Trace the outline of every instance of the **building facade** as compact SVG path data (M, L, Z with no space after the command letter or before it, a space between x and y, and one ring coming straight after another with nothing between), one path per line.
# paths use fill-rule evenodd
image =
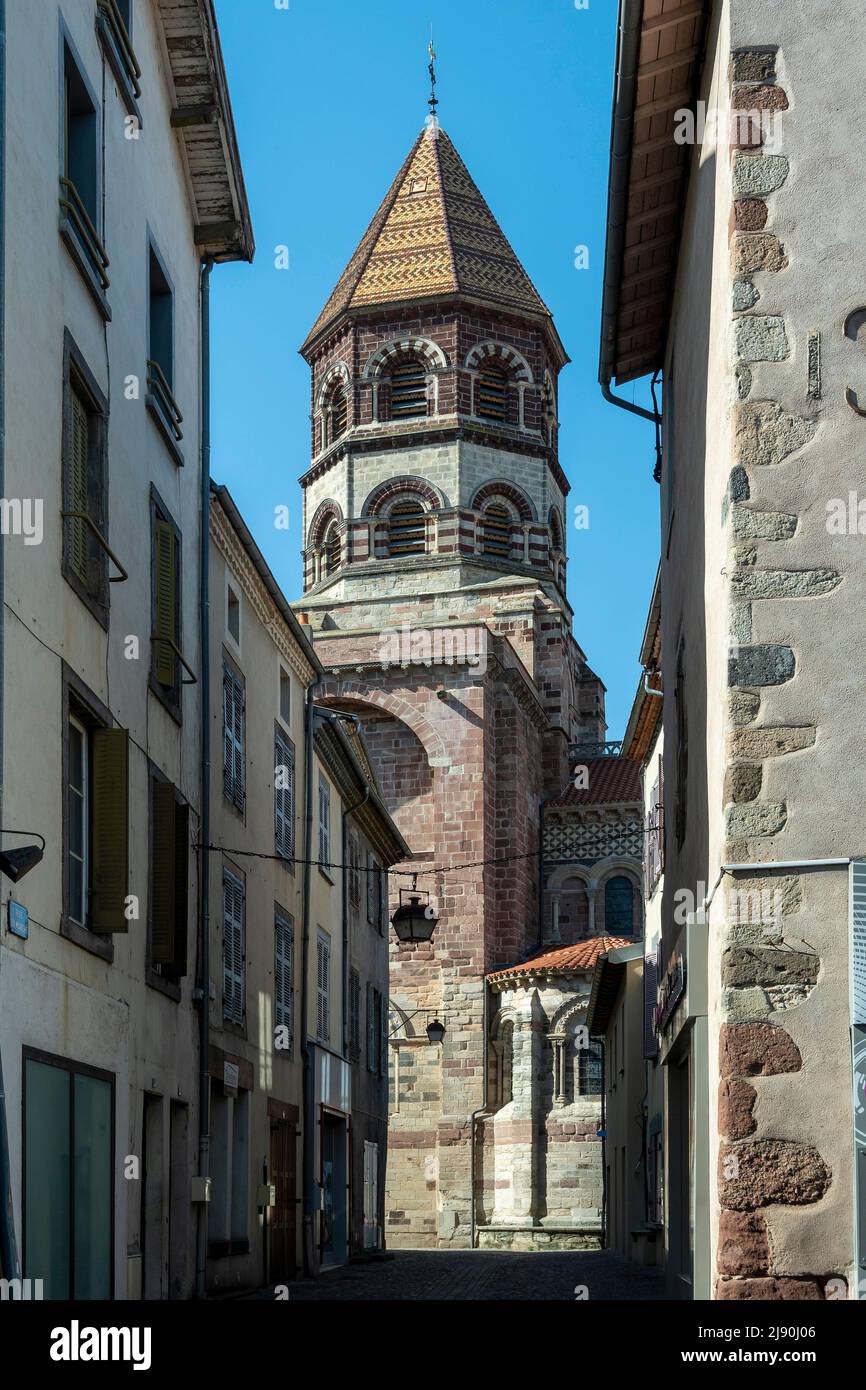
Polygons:
M863 233L855 196L860 127L859 10L819 1L808 9L755 7L744 0L665 7L623 0L620 21L601 374L604 389L652 372L662 374L661 569L665 849L658 1032L666 1078L667 1260L672 1290L691 1297L745 1300L862 1297L862 1139L854 1141L852 1046L862 1067L863 992L858 980L859 887L864 846L856 773L861 761L863 658L850 624L864 585L857 500L863 487L862 414L854 375L864 313L860 279ZM844 139L827 115L827 92L844 118Z
M202 414L202 261L250 258L254 247L211 5L73 0L35 6L12 0L5 7L4 414L2 667L4 852L41 837L45 854L19 884L3 880L0 944L0 1017L12 1222L3 1224L4 1265L17 1255L24 1276L42 1280L46 1299L189 1297L195 1278L195 1217L189 1180L197 1152L197 1017L194 1005L201 715L199 427ZM207 132L177 118L190 94L214 107Z

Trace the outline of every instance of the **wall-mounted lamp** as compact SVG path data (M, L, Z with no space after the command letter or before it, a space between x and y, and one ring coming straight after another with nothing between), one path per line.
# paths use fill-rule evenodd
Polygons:
M46 844L45 838L37 832L22 832L0 829L0 835L5 834L24 836L33 836L41 841L41 845L26 845L18 849L0 850L0 872L10 878L12 882L17 882L42 860Z

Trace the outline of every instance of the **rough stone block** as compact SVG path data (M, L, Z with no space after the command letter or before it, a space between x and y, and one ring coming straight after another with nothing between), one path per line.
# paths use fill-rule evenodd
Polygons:
M744 467L738 466L731 471L729 479L728 492L731 502L736 503L743 502L750 499L750 485L748 475Z
M788 109L788 100L784 89L774 84L759 83L752 85L742 85L735 88L731 95L732 109L740 111L784 111Z
M841 582L841 576L838 572L828 569L788 571L754 568L731 575L731 589L735 596L751 599L804 598L820 596L833 591Z
M734 352L738 360L752 363L761 361L778 362L785 360L791 353L782 316L750 315L734 320Z
M720 1301L822 1301L825 1297L822 1286L817 1280L809 1278L769 1278L719 1279L715 1287L715 1298Z
M760 298L760 293L749 280L735 280L732 289L732 308L734 312L744 312L753 308Z
M813 421L787 414L776 401L757 401L742 404L737 408L735 420L735 448L739 465L774 466L803 447L813 439L818 425Z
M778 155L758 156L738 153L734 159L732 174L735 196L763 197L779 189L786 181L789 171L789 162L786 157Z
M786 1030L773 1024L722 1024L719 1041L719 1071L722 1078L774 1075L801 1071L802 1059L798 1048Z
M729 947L723 952L721 968L723 986L738 987L757 986L761 988L781 985L804 986L814 986L818 977L820 966L820 958L812 953L791 950L754 947Z
M729 718L731 726L738 728L750 724L758 715L760 711L760 697L757 693L748 691L732 691L729 696Z
M740 648L736 655L729 658L729 685L760 686L769 686L781 684L791 679L795 672L795 658L791 647L779 644L760 644Z
M727 769L724 784L724 804L749 802L753 801L760 795L763 769L759 764L751 764L741 763Z
M732 757L746 759L764 759L803 750L814 745L816 736L816 726L780 726L736 731L729 734L728 741L729 752Z
M754 1087L747 1082L740 1079L722 1080L719 1087L718 1106L718 1127L720 1135L731 1140L743 1139L754 1132L758 1126L752 1112L758 1095Z
M732 52L729 71L732 83L770 83L775 80L776 68L776 50L771 49L761 50L749 50L743 49Z
M798 1206L811 1204L820 1200L829 1188L832 1177L830 1169L813 1146L784 1140L765 1139L732 1146L720 1145L718 1171L720 1200L723 1207L738 1210L753 1210L779 1203ZM725 1177L732 1170L735 1176Z
M765 1218L761 1214L723 1210L720 1215L717 1260L718 1273L723 1276L738 1277L768 1274L770 1255L769 1237Z
M756 539L777 540L790 539L796 532L798 521L797 515L771 511L761 511L742 506L734 506L732 510L732 519L734 535L738 539Z
M734 207L734 226L736 231L754 232L763 230L766 224L768 215L768 205L761 199L748 198L736 200Z
M765 232L756 233L738 233L733 240L731 250L731 266L734 275L744 277L759 271L777 272L786 268L789 264L783 245L775 235ZM752 301L739 306L735 303L735 307L750 308L759 297L753 286L753 293ZM737 297L737 282L734 286L735 301Z
M723 991L721 1003L722 1013L732 1022L760 1021L767 1018L771 1010L771 1004L764 991L756 987L750 988L732 988Z
M741 805L732 805L727 810L727 828L728 838L741 837L745 838L762 837L776 834L783 829L787 819L787 811L784 803L763 803L752 802Z

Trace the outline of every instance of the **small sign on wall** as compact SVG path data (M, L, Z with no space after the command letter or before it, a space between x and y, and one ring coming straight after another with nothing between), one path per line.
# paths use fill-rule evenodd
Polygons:
M238 1091L239 1081L239 1069L238 1065L224 1060L223 1071L223 1079L224 1093L236 1096Z
M8 905L8 928L9 932L23 939L27 939L29 935L29 917L28 908L10 898Z

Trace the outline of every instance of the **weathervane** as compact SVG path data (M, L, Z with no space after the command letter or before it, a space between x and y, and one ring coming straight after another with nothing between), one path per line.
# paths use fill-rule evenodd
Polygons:
M436 108L438 104L438 100L436 96L436 73L435 69L436 55L433 45L432 26L431 27L431 37L428 47L428 51L430 60L428 69L431 85L431 92L428 102L433 123L436 121Z

